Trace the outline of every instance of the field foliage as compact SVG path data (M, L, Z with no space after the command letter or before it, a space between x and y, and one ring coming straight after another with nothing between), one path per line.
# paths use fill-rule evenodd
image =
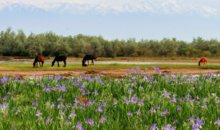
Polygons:
M192 75L161 75L161 72L157 66L153 66L154 76L146 73L150 71L146 68L142 70L138 67L128 70L126 74L126 78L120 79L109 79L100 74L93 77L86 76L82 73L79 77L67 78L60 76L44 77L39 79L37 75L33 78L20 79L19 77L11 78L6 76L1 78L0 91L1 100L0 101L0 129L55 129L84 129L88 130L93 129L107 130L126 129L136 130L145 129L178 129L182 130L191 129L218 129L220 125L219 114L220 77L211 73L204 75L200 75L196 77ZM142 72L143 76L140 75Z

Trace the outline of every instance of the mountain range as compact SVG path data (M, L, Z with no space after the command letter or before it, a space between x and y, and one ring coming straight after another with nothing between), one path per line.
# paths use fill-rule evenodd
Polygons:
M198 4L190 2L185 2L182 0L126 0L111 0L111 2L109 2L105 0L99 1L100 0L95 0L92 2L84 0L81 1L83 2L76 1L78 0L59 2L61 1L45 2L41 0L37 2L22 0L1 0L0 3L0 11L7 9L14 11L24 10L31 11L37 11L40 9L44 9L42 10L58 13L65 13L84 14L90 12L88 13L102 14L102 15L110 13L117 13L115 14L124 13L138 13L138 12L151 14L168 15L173 15L177 14L186 15L199 15L205 17L211 17L209 16L219 17L220 15L220 11L218 8L211 5L207 5L203 3Z

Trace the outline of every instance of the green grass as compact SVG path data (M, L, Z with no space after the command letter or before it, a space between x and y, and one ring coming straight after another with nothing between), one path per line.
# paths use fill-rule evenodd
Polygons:
M196 78L189 76L184 77L181 75L177 75L173 77L169 76L151 75L146 75L143 77L138 77L139 68L130 72L127 77L119 80L114 80L98 76L94 77L89 77L84 75L71 79L63 78L58 76L54 78L45 77L41 79L34 78L32 81L28 78L23 81L12 79L14 78L1 77L0 92L1 99L0 102L0 129L10 129L17 128L18 130L23 129L28 129L67 130L72 129L73 126L76 126L77 122L81 122L81 126L86 130L146 130L146 127L151 128L153 124L157 124L157 128L160 130L169 124L176 128L176 130L183 130L192 129L192 126L197 124L201 125L203 130L214 130L219 128L218 124L214 124L218 119L220 115L219 113L220 101L219 97L220 93L219 84L220 86L220 79L212 74L208 75L201 75ZM84 97L90 101L86 106L74 100L78 97ZM89 124L85 121L90 119L94 120L94 124ZM195 121L197 117L204 122L203 123ZM103 116L106 118L101 124L100 121ZM102 111L98 112L98 107L101 107ZM64 124L67 120L72 124ZM70 117L71 112L76 116ZM54 118L51 120L47 123L48 118ZM37 112L43 113L38 116ZM32 104L37 100L37 104ZM168 113L162 114L167 110ZM50 106L54 103L54 107ZM180 110L176 109L180 106ZM178 120L178 123L173 122ZM183 101L179 100L180 97ZM151 111L152 109L156 111Z
M15 64L6 63L2 63L1 62L0 67L6 68L8 70L67 70L84 69L101 68L132 68L138 66L143 69L147 67L150 69L150 68L155 65L148 65L138 64L140 65L134 64L120 64L116 63L110 64L100 64L90 65L87 67L82 67L82 65L80 64L67 64L67 66L65 67L63 67L63 63L62 65L61 63L59 68L57 65L54 65L54 67L51 67L51 64L44 64L44 66L43 67L39 67L33 68L32 64L19 64L21 63ZM205 68L203 66L193 65L168 65L170 64L162 65L158 64L157 66L162 67L170 67L175 68L190 67L201 68L206 69L206 68L213 69L220 69L220 66L218 65L207 65L207 67Z

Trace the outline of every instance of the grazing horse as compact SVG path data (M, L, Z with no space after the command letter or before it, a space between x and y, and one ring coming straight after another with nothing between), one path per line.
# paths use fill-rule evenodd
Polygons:
M204 67L205 66L207 65L207 57L202 57L198 63L199 67L201 62L202 62Z
M41 61L42 65L42 68L44 63L44 58L41 54L41 56L36 56L36 57L33 64L33 69L35 67L37 62L39 62L39 65ZM40 64L40 66L41 66L41 65Z
M64 66L62 67L66 67L66 62L67 56L56 56L52 63L52 67L53 67L55 62L57 61L58 66L59 68L59 61L63 61L64 62Z
M87 59L89 65L89 60L92 60L93 66L94 64L93 60L96 60L98 57L91 55L86 55L83 59L84 64L83 62L84 65Z

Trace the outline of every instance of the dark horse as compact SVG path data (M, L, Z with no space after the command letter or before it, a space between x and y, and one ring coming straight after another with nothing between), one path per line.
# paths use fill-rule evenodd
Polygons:
M41 61L42 65L42 68L44 63L44 58L41 54L41 56L36 56L36 57L33 64L33 69L35 67L37 62L39 62L39 65ZM41 65L40 64L40 66L41 66Z
M89 65L89 60L92 60L93 66L94 64L93 60L96 60L98 57L91 55L86 55L83 59L82 63L83 62L84 65L87 59Z
M59 61L63 61L64 62L64 66L62 67L66 67L66 62L67 56L56 56L52 63L52 67L53 67L55 62L57 61L58 66L59 68Z

